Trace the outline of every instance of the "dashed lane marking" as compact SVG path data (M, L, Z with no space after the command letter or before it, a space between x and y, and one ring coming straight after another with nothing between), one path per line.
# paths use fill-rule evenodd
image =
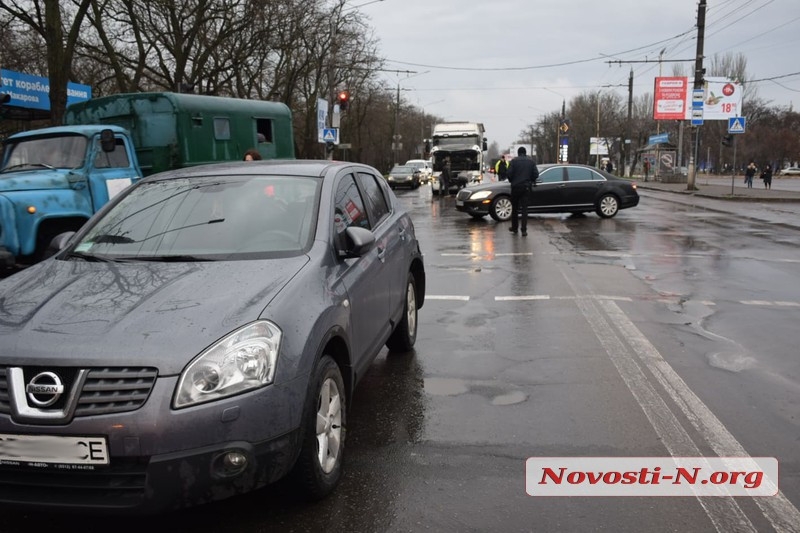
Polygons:
M611 295L590 295L556 296L545 294L536 294L532 295L520 295L494 296L494 301L501 302L528 301L567 300L590 299L601 301L618 301L631 302L637 300L646 300L653 301L652 297L635 297ZM735 302L744 305L767 307L800 308L800 302L788 301L744 300ZM426 300L461 301L470 301L470 296L458 295L448 295L426 294ZM678 297L658 298L654 300L660 303L671 305L681 303L682 299ZM699 300L698 303L708 306L717 306L716 302L708 300Z
M532 252L506 253L505 252L499 253L486 253L482 254L465 252L463 253L441 253L440 255L443 257L466 257L479 258L502 257L525 256L531 256L534 254Z
M519 301L542 300L546 300L550 299L550 295L525 295L521 296L495 296L495 301Z

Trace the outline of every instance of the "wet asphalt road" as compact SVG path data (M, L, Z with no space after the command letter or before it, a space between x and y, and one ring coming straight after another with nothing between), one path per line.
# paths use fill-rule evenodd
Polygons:
M281 484L240 498L161 517L112 520L116 531L475 531L800 531L800 366L796 332L800 311L800 223L800 205L781 204L785 217L769 205L736 205L654 191L642 191L642 204L611 219L551 215L531 218L528 238L512 235L492 219L475 220L454 210L454 199L432 199L428 187L396 193L412 214L425 255L428 284L415 353L381 354L360 385L348 420L346 477L334 496L313 505L294 500ZM772 498L545 498L525 494L525 458L566 456L615 457L664 456L683 455L777 457L780 465L780 495ZM55 523L59 530L108 531L108 519L24 515L0 517L0 532L25 531Z

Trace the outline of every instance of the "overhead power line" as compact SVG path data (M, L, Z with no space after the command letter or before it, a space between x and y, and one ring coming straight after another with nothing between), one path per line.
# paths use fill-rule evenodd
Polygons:
M559 67L591 62L602 60L604 56L601 56L558 63L518 67L457 67L442 65L433 65L399 61L390 59L386 59L387 62L418 67L439 69L443 70L466 71L492 72L501 71L520 71ZM605 54L605 56L618 56L630 53L662 44L684 36L692 31L692 29L669 38L635 48L610 54Z

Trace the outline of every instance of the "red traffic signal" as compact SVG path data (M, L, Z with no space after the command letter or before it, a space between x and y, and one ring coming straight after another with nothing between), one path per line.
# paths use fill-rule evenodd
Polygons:
M338 93L338 103L341 111L345 111L349 105L350 95L348 91L344 90Z

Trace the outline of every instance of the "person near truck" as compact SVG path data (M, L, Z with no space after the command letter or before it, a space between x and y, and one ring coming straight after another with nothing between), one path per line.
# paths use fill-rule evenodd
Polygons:
M498 160L495 166L495 173L497 176L499 181L503 181L507 179L507 173L508 163L505 158L505 155L502 155Z
M440 179L440 186L439 193L440 197L442 197L449 194L449 187L451 175L451 166L450 157L446 157L443 164L441 173L439 177Z
M526 148L521 146L517 152L518 156L510 162L507 172L507 177L511 187L511 195L512 207L510 232L516 234L521 229L521 236L527 236L528 198L536 184L539 174L536 163L531 157L527 156Z

